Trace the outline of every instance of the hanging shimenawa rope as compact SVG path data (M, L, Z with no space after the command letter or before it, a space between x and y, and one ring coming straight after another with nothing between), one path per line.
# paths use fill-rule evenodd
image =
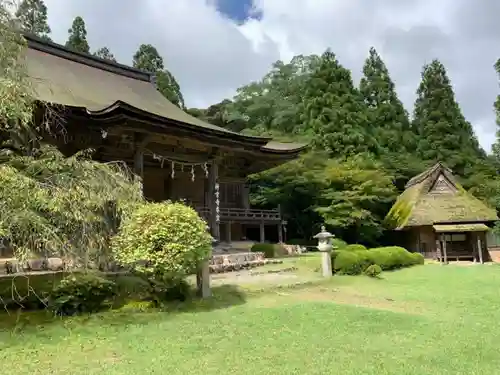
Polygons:
M203 171L206 179L208 178L209 172L208 166L209 162L200 162L196 163L184 162L179 161L160 155L149 150L145 150L144 154L152 156L154 160L158 160L161 164L161 168L163 168L165 163L170 163L171 168L171 172L170 174L172 179L176 178L175 177L175 170L176 166L180 166L182 172L185 167L190 168L191 179L194 183L195 179L195 167L201 167Z

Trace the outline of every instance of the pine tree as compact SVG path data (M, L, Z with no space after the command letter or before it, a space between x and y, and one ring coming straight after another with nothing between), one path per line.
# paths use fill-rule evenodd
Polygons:
M82 17L77 16L74 20L71 27L68 31L69 36L65 46L77 52L86 53L90 53L90 48L86 38L87 38L87 33L84 21Z
M306 89L303 98L302 112L301 116L305 130L311 129L315 133L314 142L315 146L326 151L335 156L347 156L365 152L377 152L376 143L368 126L367 109L358 90L353 85L350 71L340 65L334 53L327 50L316 63L305 85Z
M473 131L472 125L466 120L456 99L444 65L439 60L433 60L430 64L423 66L422 79L417 91L417 97L414 109L414 118L412 126L418 137L417 151L424 160L433 161L441 161L454 170L456 174L464 176L471 170L474 164L485 156Z
M102 47L92 54L97 57L115 62L117 61L113 54L110 51L107 47Z
M15 16L22 30L29 33L36 35L45 39L50 39L48 35L52 32L48 24L47 7L43 0L23 0L19 5L16 11Z
M163 59L155 47L149 44L142 44L134 55L133 58L133 67L152 73L156 74L156 84L158 89L162 94L166 98L171 102L181 108L185 107L183 96L181 92L180 86L171 72L165 69Z
M370 125L373 129L377 140L381 147L389 152L404 152L413 148L413 141L411 136L410 125L408 114L398 96L395 89L395 85L391 79L387 67L373 46L369 52L369 56L366 60L363 69L364 76L362 78L360 84L360 91L368 110Z

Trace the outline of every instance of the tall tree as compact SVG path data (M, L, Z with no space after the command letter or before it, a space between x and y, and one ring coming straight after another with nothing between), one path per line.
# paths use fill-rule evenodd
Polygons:
M497 163L499 163L500 165L500 94L498 94L496 99L494 103L494 109L496 116L496 122L499 129L497 129L496 136L496 141L493 145L492 147L493 155L495 156ZM497 73L497 76L500 84L500 59L498 59L495 64L494 67Z
M302 102L307 80L320 56L314 55L307 56L297 55L288 63L278 61L273 64L271 71L260 80L239 88L232 104L226 107L231 119L235 119L233 124L239 132L242 123L246 123L245 127L256 133L266 134L278 132L289 134L304 134L306 129L304 129L299 110Z
M101 47L101 48L94 52L93 55L97 57L115 62L117 61L113 54L112 54L108 48L109 47Z
M407 112L404 108L396 92L394 83L390 77L389 71L377 51L372 47L366 60L363 69L364 74L360 83L360 91L365 102L368 107L368 113L371 127L376 131L375 135L381 147L393 152L398 152L403 151L412 146L410 136L410 123Z
M77 52L90 53L90 49L89 45L87 41L87 33L84 21L82 17L78 16L74 20L71 27L68 31L68 35L69 33L68 39L65 46Z
M463 176L473 171L473 165L480 159L484 159L485 155L473 131L472 125L466 120L456 99L451 83L444 66L440 61L436 60L424 66L421 83L418 88L414 111L413 127L418 137L417 151L424 160L435 161L442 160L458 175Z
M408 114L397 94L394 83L391 78L387 67L376 50L372 46L363 68L363 76L360 82L360 91L367 107L370 126L380 147L380 158L384 165L394 177L394 181L398 188L403 188L408 179L421 172L421 162L414 155L416 144L416 138L410 127Z
M23 31L36 35L45 39L50 39L48 35L52 32L48 24L47 7L43 0L23 0L19 5L16 11L15 16L19 25Z
M314 141L316 146L327 151L333 156L347 156L365 152L377 152L377 145L370 128L367 115L367 109L358 90L353 85L350 71L342 66L338 61L334 53L327 50L321 57L307 80L301 111L301 115L305 128L311 129L315 134Z
M155 74L157 87L164 97L165 97L174 104L181 108L185 108L184 99L180 87L174 76L165 68L163 59L156 48L150 44L141 44L133 57L133 67Z

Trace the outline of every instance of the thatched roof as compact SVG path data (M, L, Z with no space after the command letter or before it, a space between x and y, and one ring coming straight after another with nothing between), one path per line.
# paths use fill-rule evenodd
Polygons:
M26 53L26 62L28 74L32 82L36 99L46 103L62 105L68 108L83 109L90 117L113 113L125 109L151 117L153 121L168 121L170 125L192 129L198 133L214 135L226 139L260 146L263 153L278 155L294 155L306 148L304 144L274 142L271 138L242 135L208 123L190 115L170 102L155 88L153 76L149 73L121 64L89 55L72 51L61 45L26 34L28 46Z
M467 223L490 222L498 220L496 211L469 193L459 184L449 168L439 162L424 172L411 179L406 185L406 189L398 198L386 217L386 222L392 229L403 229L409 227L450 223Z

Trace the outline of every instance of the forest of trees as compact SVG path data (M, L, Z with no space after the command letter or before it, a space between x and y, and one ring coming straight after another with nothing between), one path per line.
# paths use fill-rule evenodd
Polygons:
M235 96L204 109L186 109L179 84L165 66L163 58L155 47L148 43L140 45L133 57L133 66L156 73L159 91L172 102L195 116L222 127L247 134L267 136L286 141L307 142L311 147L300 159L251 177L253 204L265 207L280 206L287 221L289 238L310 238L323 222L337 235L348 241L372 244L390 241L385 235L384 217L409 178L437 161L442 161L453 170L465 188L500 210L500 132L490 155L479 145L471 123L467 121L457 101L445 66L437 59L423 67L413 111L409 114L398 97L396 87L382 58L373 47L369 50L363 69L363 76L359 84L353 81L350 71L342 66L333 51L329 50L320 55L296 56L289 62L277 61L262 79L239 88ZM42 0L23 0L16 15L22 28L44 38L50 38L50 28L47 23L47 9ZM106 46L91 52L84 20L76 16L68 32L66 47L115 61L114 56ZM491 102L500 126L500 95ZM493 66L500 77L500 60Z

